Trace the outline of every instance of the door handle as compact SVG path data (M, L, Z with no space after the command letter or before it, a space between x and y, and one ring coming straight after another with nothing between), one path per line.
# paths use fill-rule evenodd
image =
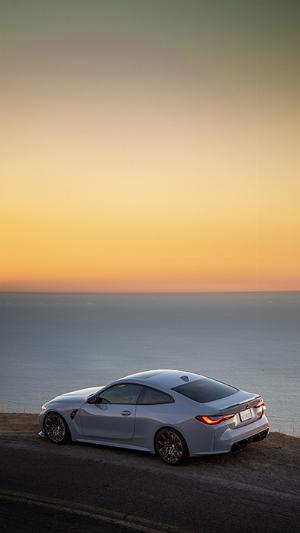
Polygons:
M132 413L128 410L124 410L126 411L122 411L121 414L123 416L130 416L131 414Z

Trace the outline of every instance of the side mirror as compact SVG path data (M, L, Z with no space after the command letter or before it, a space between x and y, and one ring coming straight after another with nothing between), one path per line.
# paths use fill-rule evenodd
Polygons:
M102 399L98 396L96 395L92 395L94 396L89 397L87 401L87 403L92 404L96 404L101 403Z

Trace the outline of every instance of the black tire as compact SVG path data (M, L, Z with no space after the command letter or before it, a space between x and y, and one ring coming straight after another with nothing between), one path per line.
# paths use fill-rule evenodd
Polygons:
M44 425L44 430L47 437L52 443L57 444L65 444L71 440L70 435L70 431L68 426L66 422L62 416L55 412L49 412L45 417L43 427Z
M173 466L179 465L183 460L183 459L189 455L188 448L184 439L180 433L176 430L170 427L165 427L158 431L155 437L155 449L158 456L166 463Z

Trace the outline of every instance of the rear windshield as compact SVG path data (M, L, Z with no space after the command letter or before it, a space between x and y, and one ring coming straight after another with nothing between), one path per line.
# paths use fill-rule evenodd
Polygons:
M197 402L201 403L205 403L213 401L230 396L238 391L238 389L226 384L215 380L210 378L203 377L203 378L190 382L177 386L173 390L186 396Z

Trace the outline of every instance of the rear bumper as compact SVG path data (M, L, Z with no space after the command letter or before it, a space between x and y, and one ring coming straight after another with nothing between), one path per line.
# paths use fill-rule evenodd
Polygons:
M267 436L269 431L269 422L264 414L260 419L254 422L238 428L234 428L228 427L221 433L216 432L215 437L215 445L214 447L216 452L223 453L229 452L232 450L244 447L251 442L261 440Z
M258 433L240 441L236 442L232 445L231 451L234 451L239 450L243 448L252 442L257 442L262 440L266 438L269 432L269 428Z

